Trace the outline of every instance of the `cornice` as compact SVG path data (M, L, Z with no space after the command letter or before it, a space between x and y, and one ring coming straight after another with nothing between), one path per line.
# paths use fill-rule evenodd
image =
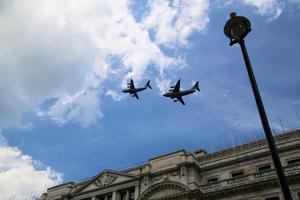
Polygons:
M153 177L159 175L166 174L164 173L169 173L169 172L178 170L182 167L184 166L187 167L191 167L189 166L195 167L195 168L199 173L201 170L199 166L196 162L183 162L181 163L180 163L173 167L165 169L159 171L151 172L151 171L141 174L140 177L149 176L149 177Z
M198 163L198 164L202 172L203 171L210 170L215 168L219 168L220 166L224 166L229 165L235 163L241 162L246 160L257 159L257 158L266 156L270 155L270 153L268 147L266 146L267 147L262 147L259 149L254 149L250 151L244 152L234 155L230 155L226 157L220 158L213 160L211 160L207 163L202 163L204 164ZM297 143L292 145L286 146L282 146L278 148L278 152L281 153L282 153L285 151L295 149L299 149L300 147L300 143ZM208 163L216 163L214 164L208 165L210 164ZM259 151L264 151L262 152L257 152ZM247 155L247 154L251 154L252 155ZM230 159L231 160L226 160L226 159Z

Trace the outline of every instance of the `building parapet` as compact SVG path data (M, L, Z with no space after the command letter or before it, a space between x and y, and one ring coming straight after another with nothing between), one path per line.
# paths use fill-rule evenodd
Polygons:
M219 151L205 154L200 157L197 157L197 161L200 166L203 165L207 165L208 163L212 163L218 160L224 160L225 158L232 157L232 156L237 157L238 155L242 155L248 152L262 150L262 151L267 150L268 152L268 147L265 139L260 139L260 140L248 142L234 147L229 148ZM282 144L286 143L290 141L296 141L294 140L300 141L300 129L296 130L294 130L274 136L274 139L279 151Z
M270 169L272 170L267 170L262 172L258 172L241 176L234 178L227 179L214 182L210 184L206 184L199 187L203 193L207 193L216 192L236 187L241 187L244 185L266 182L267 181L273 180L277 180L277 177L275 169ZM300 176L300 164L294 164L296 165L292 165L285 167L284 166L284 171L287 178L294 176Z

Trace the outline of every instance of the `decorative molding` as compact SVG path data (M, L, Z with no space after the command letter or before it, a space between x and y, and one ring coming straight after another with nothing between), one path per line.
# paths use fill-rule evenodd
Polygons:
M176 189L177 191L176 193L174 190L174 194L169 194L167 195L171 198L169 199L174 199L174 195L176 196L181 195L185 195L189 193L190 191L188 187L180 183L171 181L165 181L155 184L143 192L142 192L138 198L138 200L149 200L151 197L153 195L160 192L165 190L166 189ZM165 199L163 196L161 199Z
M117 176L112 174L108 172L103 174L94 182L96 186L101 187L111 185L117 178Z
M157 182L161 180L164 181L171 181L171 177L175 177L180 175L179 174L176 170L175 172L167 173L164 174L156 177L154 178L155 182Z

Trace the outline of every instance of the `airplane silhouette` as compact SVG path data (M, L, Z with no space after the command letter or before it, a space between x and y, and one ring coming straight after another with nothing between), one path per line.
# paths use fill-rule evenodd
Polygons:
M197 81L195 85L189 90L186 90L180 91L180 79L179 79L176 84L175 86L171 86L171 88L168 93L163 94L163 96L168 97L172 99L177 98L173 101L175 102L179 101L181 104L185 105L185 103L182 98L182 96L188 95L195 92L196 90L200 91L199 86L199 81Z
M132 78L129 84L127 84L127 89L122 90L123 93L128 93L133 97L137 97L135 98L139 99L139 96L136 94L139 92L147 89L148 88L152 89L152 87L150 85L150 80L148 80L148 81L144 87L139 88L135 88L134 84L134 80L133 82Z

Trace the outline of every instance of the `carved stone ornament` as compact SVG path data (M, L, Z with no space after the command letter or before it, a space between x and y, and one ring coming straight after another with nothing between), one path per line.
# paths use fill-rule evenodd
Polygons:
M178 172L172 172L174 173L170 173L164 174L160 176L154 178L155 181L157 182L161 180L164 181L168 181L173 177L174 177L178 176Z
M117 178L118 177L110 173L106 173L102 174L95 182L95 185L99 187L101 187L109 185L113 183Z

